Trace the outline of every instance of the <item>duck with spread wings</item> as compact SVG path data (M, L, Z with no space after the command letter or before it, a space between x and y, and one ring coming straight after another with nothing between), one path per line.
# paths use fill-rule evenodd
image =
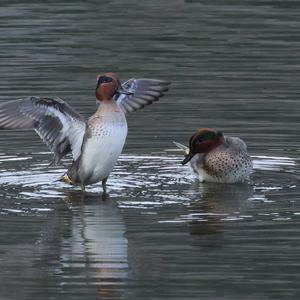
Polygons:
M97 77L96 98L100 105L95 113L87 120L64 101L59 98L37 97L28 97L0 104L0 129L34 129L54 154L56 164L68 153L72 154L73 160L67 172L60 179L71 184L80 185L83 192L86 185L102 181L103 191L106 192L106 182L123 148L127 134L127 127L126 114L142 108L160 99L169 88L169 82L163 80L147 79L131 79L122 84L114 73L106 73Z

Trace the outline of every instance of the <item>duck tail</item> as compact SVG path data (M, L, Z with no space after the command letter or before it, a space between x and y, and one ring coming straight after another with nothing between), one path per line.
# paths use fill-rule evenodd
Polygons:
M61 176L58 180L58 181L67 183L72 185L74 184L66 172L65 174Z
M182 144L175 141L173 141L174 144L187 155L188 154L189 154L190 149L188 149L190 148Z

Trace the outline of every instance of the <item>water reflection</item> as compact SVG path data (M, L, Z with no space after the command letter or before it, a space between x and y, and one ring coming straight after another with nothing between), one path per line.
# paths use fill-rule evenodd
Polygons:
M40 261L41 266L48 266L47 275L45 275L55 281L57 286L63 293L72 294L75 299L87 295L95 297L95 299L111 299L120 298L123 293L128 271L127 255L127 240L125 236L125 226L119 209L114 201L103 201L99 198L99 194L86 194L83 200L81 191L73 191L67 193L65 200L67 210L62 210L59 212L44 225L44 229L38 242L39 251L41 256Z
M192 205L189 208L189 213L181 216L181 219L186 220L189 225L190 233L202 237L195 240L196 244L207 247L222 247L224 242L223 237L223 227L227 225L227 221L232 221L245 220L251 216L247 216L247 208L249 208L249 201L246 201L253 196L254 190L253 186L248 183L243 183L231 185L225 184L201 183L199 186L201 197L198 201L194 201Z
M202 196L200 204L202 203L201 207L209 213L217 213L229 215L236 213L241 213L248 205L246 200L252 197L254 190L253 186L248 182L236 184L215 184L207 183L199 185L199 190Z

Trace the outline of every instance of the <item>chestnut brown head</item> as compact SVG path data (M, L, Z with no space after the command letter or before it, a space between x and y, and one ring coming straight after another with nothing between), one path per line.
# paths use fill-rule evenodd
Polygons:
M116 75L117 74L111 73L105 73L105 74L97 76L96 97L99 101L107 101L112 100L114 95L117 93L129 95L132 94L132 93L124 89Z
M200 128L192 135L189 141L189 153L185 155L185 157L183 161L182 162L183 165L187 163L198 153L207 153L223 143L224 143L224 137L222 133L222 132L207 128Z

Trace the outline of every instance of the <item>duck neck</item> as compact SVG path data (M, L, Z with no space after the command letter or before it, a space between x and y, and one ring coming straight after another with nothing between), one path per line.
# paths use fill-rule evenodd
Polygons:
M99 107L98 105L97 113L101 113L103 114L105 112L118 111L119 113L120 109L118 105L115 100L111 99L112 100L100 101L99 102Z

